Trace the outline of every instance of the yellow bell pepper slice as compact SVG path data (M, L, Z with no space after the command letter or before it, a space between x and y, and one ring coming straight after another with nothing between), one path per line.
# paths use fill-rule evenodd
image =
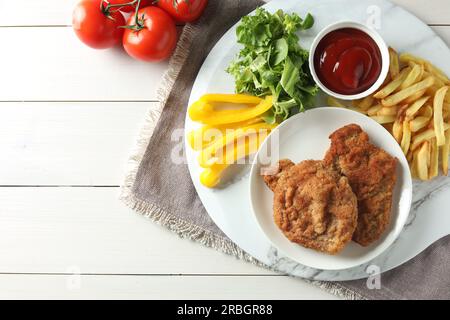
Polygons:
M200 99L201 101L208 102L213 102L217 103L220 102L224 103L247 104L253 104L255 105L260 103L264 100L263 99L255 96L243 94L204 94Z
M219 162L223 162L224 149L231 149L230 145L238 144L242 141L247 140L246 137L264 132L269 132L276 126L265 123L257 123L259 124L250 125L246 127L242 128L234 129L229 130L222 138L217 140L209 146L201 151L198 157L198 162L200 166L205 168L210 167L214 164Z
M248 135L243 137L239 139L233 144L227 145L224 151L224 155L219 158L216 163L221 164L226 164L230 165L234 163L240 159L242 159L249 155L257 152L260 146L264 140L269 134L271 130L264 130L257 133Z
M226 134L226 129L233 129L242 128L254 124L263 122L263 118L257 117L245 121L234 123L215 126L209 125L205 125L199 128L188 133L187 140L189 145L193 150L198 151L204 149L210 145L219 138Z
M240 107L236 109L216 110L214 105L205 100L200 99L189 107L188 113L191 119L208 125L217 125L240 122L259 116L270 109L273 104L272 96L268 96L257 105L244 108Z
M223 171L225 170L227 166L225 165L218 165L213 168L208 168L203 171L200 175L200 182L205 186L209 188L213 188L219 184Z
M215 164L210 167L205 169L200 175L200 182L205 186L209 188L213 188L217 186L220 182L222 177L225 170L233 164L228 162L227 162L222 164ZM264 140L267 136L269 132L265 132L258 135L257 146L256 150L252 149L250 143L247 138L245 144L240 144L228 152L227 158L232 156L235 162L257 151Z

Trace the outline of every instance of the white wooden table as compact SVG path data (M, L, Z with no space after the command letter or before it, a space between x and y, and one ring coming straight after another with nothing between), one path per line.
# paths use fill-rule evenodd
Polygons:
M189 241L184 240L132 212L117 199L125 164L147 109L156 106L156 89L168 63L148 64L134 61L120 50L95 51L84 46L76 38L70 25L72 8L77 0L35 0L13 1L0 0L0 183L0 298L117 298L132 299L153 298L172 299L183 298L290 299L334 297L302 281L263 270ZM395 2L410 10L434 28L446 42L450 44L450 2L446 0L396 0Z

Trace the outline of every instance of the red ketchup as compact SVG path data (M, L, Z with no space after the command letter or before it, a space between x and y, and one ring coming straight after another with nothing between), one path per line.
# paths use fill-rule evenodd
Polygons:
M380 75L382 66L381 53L379 48L376 43L369 35L362 31L354 28L343 28L331 32L324 37L319 43L316 49L314 57L314 64L317 75L322 84L330 90L336 93L347 95L357 94L367 90L376 82Z

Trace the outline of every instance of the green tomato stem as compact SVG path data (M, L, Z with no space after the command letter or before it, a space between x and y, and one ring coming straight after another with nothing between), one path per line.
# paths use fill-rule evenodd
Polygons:
M138 17L138 13L140 6L141 0L137 0L137 4L136 6L134 20L135 18L135 23L138 28L138 30L139 30L143 28L143 19L141 22Z
M101 3L102 8L105 13L109 13L109 12L111 8L120 7L120 8L126 6L131 6L137 3L138 3L139 0L133 0L129 2L125 3L117 4L111 4L106 0L102 0ZM107 5L105 6L103 5L106 1Z

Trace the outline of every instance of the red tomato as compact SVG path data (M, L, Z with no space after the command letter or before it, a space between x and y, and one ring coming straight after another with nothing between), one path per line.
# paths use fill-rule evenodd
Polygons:
M113 5L118 4L129 3L133 1L131 0L106 0L108 3ZM129 13L130 12L134 12L136 5L132 5L134 6L129 6L119 7L120 9L120 11ZM141 8L143 8L149 6L153 3L153 0L141 0L140 7Z
M157 4L158 6L170 14L174 18L178 21L183 22L191 22L199 18L203 12L207 4L208 0L159 0Z
M75 33L82 42L91 47L97 49L103 49L111 47L119 43L124 31L124 29L119 27L125 25L125 20L123 16L120 12L110 12L108 17L101 5L101 0L83 0L74 8L72 23Z
M169 57L172 53L176 45L177 39L177 33L175 24L172 18L165 12L157 7L151 6L139 10L138 15L141 26L137 26L136 30L130 29L126 29L123 38L123 44L126 51L129 55L139 60L148 61L160 61ZM131 26L135 25L135 19L133 14L128 20L127 25Z

